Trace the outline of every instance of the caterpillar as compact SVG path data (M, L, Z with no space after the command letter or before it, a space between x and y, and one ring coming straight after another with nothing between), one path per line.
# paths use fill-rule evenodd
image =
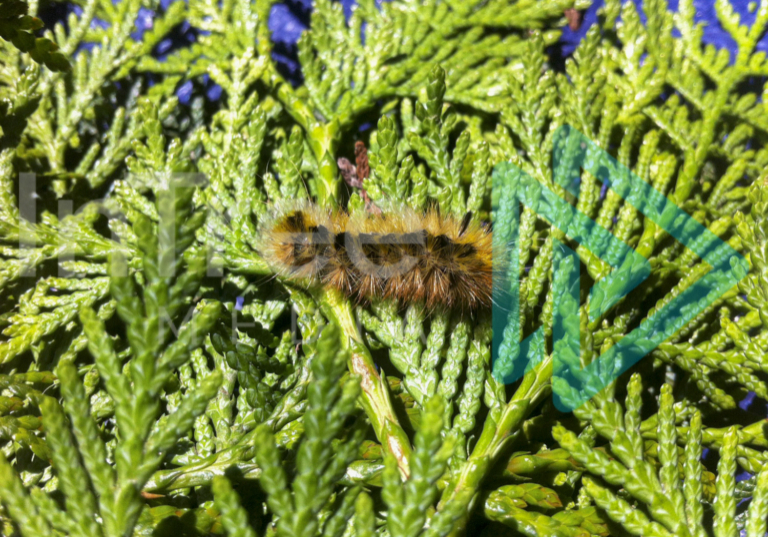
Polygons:
M431 209L421 214L408 208L399 208L377 213L365 212L351 214L323 209L311 203L278 212L260 228L260 253L275 272L289 279L306 279L318 284L335 288L359 303L365 303L374 298L394 298L403 303L422 302L430 311L439 305L471 312L491 306L492 293L492 237L489 227L472 220L470 213L459 219Z

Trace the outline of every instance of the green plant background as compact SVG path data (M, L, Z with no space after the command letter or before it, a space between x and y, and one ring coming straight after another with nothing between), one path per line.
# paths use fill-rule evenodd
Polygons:
M755 49L768 24L768 4L761 2L748 28L725 0L714 4L722 25L739 46L733 55L705 44L690 0L671 12L663 0L644 3L645 25L633 4L609 1L565 67L551 65L545 49L557 40L570 0L362 2L347 21L340 4L319 0L297 48L304 80L297 88L284 79L273 60L267 19L273 2L240 0L174 2L162 10L154 0L77 0L82 10L40 36L37 2L0 1L0 498L0 524L5 535L271 535L286 536L609 535L765 535L768 510L765 420L737 407L749 391L764 404L768 366L768 114L760 81L768 74L765 54ZM575 198L552 180L552 135L565 123L579 130L747 258L749 276L612 385L572 414L558 413L551 402L551 360L544 360L512 386L500 385L490 373L490 318L381 301L361 307L328 290L275 278L257 251L259 226L280 201L309 198L324 206L366 210L362 192L343 183L336 159L353 156L356 140L368 144L371 172L363 187L374 202L398 199L419 210L435 204L443 211L490 221L492 167L508 160L562 196L649 260L653 275L606 314L597 327L581 327L581 364L587 364L708 271L710 267L585 172ZM551 353L553 242L562 238L528 209L520 216L521 338L542 326ZM184 22L200 32L195 42L158 59L152 51ZM587 291L610 268L573 244L583 265L582 310L589 307ZM141 7L160 10L150 30L136 34L133 24ZM204 74L222 87L222 98L214 103L200 97ZM35 214L20 193L30 174L36 174ZM177 89L191 80L196 96L186 104L179 102ZM183 181L202 174L203 185Z

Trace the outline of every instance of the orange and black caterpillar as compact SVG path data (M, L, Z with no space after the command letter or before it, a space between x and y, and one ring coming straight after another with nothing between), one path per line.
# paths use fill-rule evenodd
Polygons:
M423 302L429 310L440 305L470 312L490 306L492 294L492 237L488 228L472 220L470 213L461 219L443 215L433 209L421 214L406 208L377 213L348 214L342 211L329 211L308 203L279 213L261 228L261 254L277 273L285 277L309 279L319 284L335 288L356 301L363 302L375 297L395 298L404 303Z

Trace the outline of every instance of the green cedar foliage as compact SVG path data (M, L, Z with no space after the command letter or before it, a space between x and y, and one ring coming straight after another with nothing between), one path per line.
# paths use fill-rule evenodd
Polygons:
M569 0L361 2L347 21L339 3L318 0L297 48L305 82L294 88L273 62L268 20L274 2L241 0L175 2L163 10L158 0L76 0L83 12L40 34L37 4L1 0L0 43L0 521L3 535L317 535L330 536L563 535L764 535L768 505L765 420L735 410L749 390L761 405L768 399L768 193L768 113L764 103L765 55L755 49L768 24L768 3L756 5L755 24L745 27L725 0L714 5L724 28L739 46L734 56L703 43L692 0L681 0L676 14L661 0L643 2L646 25L634 3L609 0L574 55L561 70L545 54L564 22L563 10L587 5ZM589 294L582 293L581 363L588 364L706 272L707 265L584 172L575 198L554 183L551 159L553 134L564 123L582 132L744 255L752 267L748 277L633 368L637 376L624 376L572 415L558 414L551 402L552 357L548 355L511 386L500 385L491 374L490 318L383 301L353 305L335 292L275 277L258 253L259 227L276 207L302 198L356 212L395 201L490 222L492 168L509 159L648 258L654 275L598 319L588 322ZM522 335L542 326L551 352L553 243L566 238L526 209L519 225ZM352 159L358 139L368 146L370 175L361 186L345 186L337 160ZM185 20L199 32L196 41L157 60L154 48ZM585 283L605 277L610 268L573 243L586 270ZM151 30L134 32L134 22L142 7L157 11ZM223 88L220 101L207 101L203 73ZM193 89L189 104L180 103L175 91L187 83ZM705 447L714 462L699 463ZM736 482L740 470L753 476Z
M53 397L40 395L38 401L51 462L56 473L57 487L65 495L64 510L38 488L28 496L5 455L0 455L0 463L4 476L1 494L23 534L49 534L55 530L68 535L95 535L114 536L131 535L143 505L141 490L168 453L187 433L215 395L222 382L221 372L212 373L187 392L176 409L161 417L161 392L166 389L175 370L187 363L219 315L220 304L201 301L190 318L180 326L175 340L167 323L179 322L181 309L198 290L205 267L203 254L190 249L205 213L192 211L193 188L170 183L168 190L156 192L156 211L160 216L157 224L140 214L133 227L142 255L142 265L135 276L143 285L139 292L122 251L115 251L110 260L110 292L118 314L124 324L128 348L119 353L98 312L86 305L81 308L79 316L96 371L114 408L114 427L108 430L93 419L85 389L72 358L60 360L55 370L61 389L62 403ZM176 236L175 248L162 245L167 236ZM116 439L110 446L104 436Z
M597 432L611 443L609 452L593 449L591 445L561 426L555 426L554 437L592 476L583 478L584 503L594 502L612 519L633 535L675 536L736 535L743 529L749 537L763 536L766 531L766 513L765 496L768 492L768 471L759 467L749 508L738 517L736 512L737 496L735 474L737 457L749 456L741 446L739 427L733 426L720 431L716 440L720 453L714 485L704 477L704 468L701 461L703 435L701 412L697 409L676 408L671 385L662 384L658 412L651 420L641 420L641 382L639 374L633 374L628 385L625 410L616 401L599 404L588 403L577 412L590 421ZM678 412L688 417L687 427L677 427ZM610 485L622 487L623 495L616 494ZM704 490L707 485L715 487L714 495ZM679 435L685 447L678 446Z
M28 14L29 5L21 0L2 0L0 7L2 11L0 18L0 38L11 43L20 51L29 53L32 59L39 64L43 64L53 71L62 71L70 69L70 65L66 57L58 51L58 45L46 37L36 37L31 32L43 28L43 22L39 19Z

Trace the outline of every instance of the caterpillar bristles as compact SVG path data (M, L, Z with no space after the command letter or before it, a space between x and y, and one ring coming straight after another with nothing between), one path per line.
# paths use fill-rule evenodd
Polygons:
M472 219L470 213L459 219L431 210L421 214L407 208L398 208L378 214L364 213L350 215L342 211L328 211L308 202L300 206L281 211L261 226L260 253L279 275L294 279L308 279L315 283L337 289L355 301L364 303L373 298L394 298L403 303L421 302L430 310L440 306L471 312L490 307L492 296L492 243L490 230Z

